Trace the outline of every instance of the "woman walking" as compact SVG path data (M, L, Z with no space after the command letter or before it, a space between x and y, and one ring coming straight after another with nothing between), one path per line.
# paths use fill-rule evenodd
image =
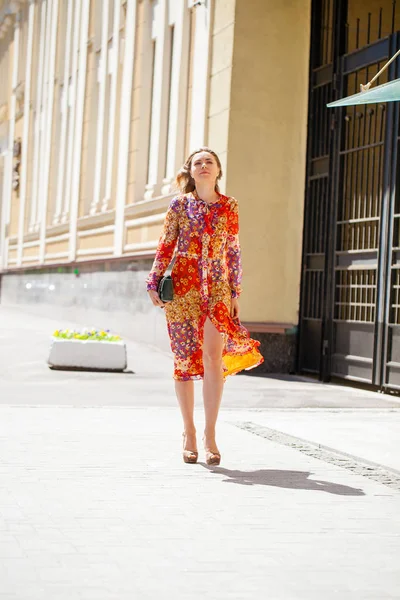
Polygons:
M221 163L216 153L206 147L190 154L177 176L177 184L181 193L173 198L168 209L152 269L147 279L147 290L154 305L165 309L168 328L174 360L175 389L184 422L183 445L183 460L188 463L196 463L198 457L194 411L194 380L203 378L203 395L205 415L205 428L203 440L207 464L219 465L221 456L216 443L216 424L226 376L258 366L263 360L258 348L259 342L251 339L248 332L239 322L239 301L242 272L239 240L238 203L236 199L222 195L219 190L218 182L222 175ZM173 300L165 304L159 297L158 290L159 283L171 261L176 245L177 252L171 275L174 289Z

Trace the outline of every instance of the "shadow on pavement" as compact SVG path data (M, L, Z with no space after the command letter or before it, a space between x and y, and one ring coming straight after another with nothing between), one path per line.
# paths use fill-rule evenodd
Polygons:
M282 470L271 470L265 469L253 471L249 471L231 470L219 467L209 467L205 463L199 462L199 464L211 472L228 477L224 481L228 483L232 483L249 486L256 485L261 485L291 489L299 489L317 491L321 491L336 495L349 496L365 496L365 492L361 489L326 481L309 479L310 472Z

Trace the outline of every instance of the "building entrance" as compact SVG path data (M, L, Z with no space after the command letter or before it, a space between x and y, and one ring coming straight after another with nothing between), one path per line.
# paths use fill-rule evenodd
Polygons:
M399 113L398 102L333 109L325 108L328 102L360 91L360 84L368 82L400 47L400 6L395 2L325 0L313 2L307 174L299 348L299 372L318 374L321 379L326 381L332 378L348 379L385 388L400 389L400 248L399 230L400 208L397 180L399 153ZM400 76L399 61L395 61L379 80L378 85Z

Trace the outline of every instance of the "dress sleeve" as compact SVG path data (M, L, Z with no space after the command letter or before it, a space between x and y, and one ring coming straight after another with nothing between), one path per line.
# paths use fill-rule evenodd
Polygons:
M241 286L242 276L242 271L241 252L239 238L239 220L238 201L232 197L230 211L228 218L227 256L227 262L229 277L229 283L231 290L232 297L239 297L242 290Z
M147 291L152 290L157 290L160 281L168 267L171 261L177 241L179 233L179 198L174 198L171 202L167 211L161 236L158 245L152 268L146 280L147 287Z

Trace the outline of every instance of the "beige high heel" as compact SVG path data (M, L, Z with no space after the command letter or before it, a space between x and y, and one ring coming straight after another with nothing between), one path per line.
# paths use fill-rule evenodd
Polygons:
M219 466L221 459L221 454L218 452L212 452L204 447L205 450L206 464L209 465ZM203 446L204 444L205 439L203 436Z
M198 459L198 452L196 451L192 451L183 449L183 461L188 464L196 464ZM185 439L186 435L184 431L182 435L183 437L183 447L185 444Z

